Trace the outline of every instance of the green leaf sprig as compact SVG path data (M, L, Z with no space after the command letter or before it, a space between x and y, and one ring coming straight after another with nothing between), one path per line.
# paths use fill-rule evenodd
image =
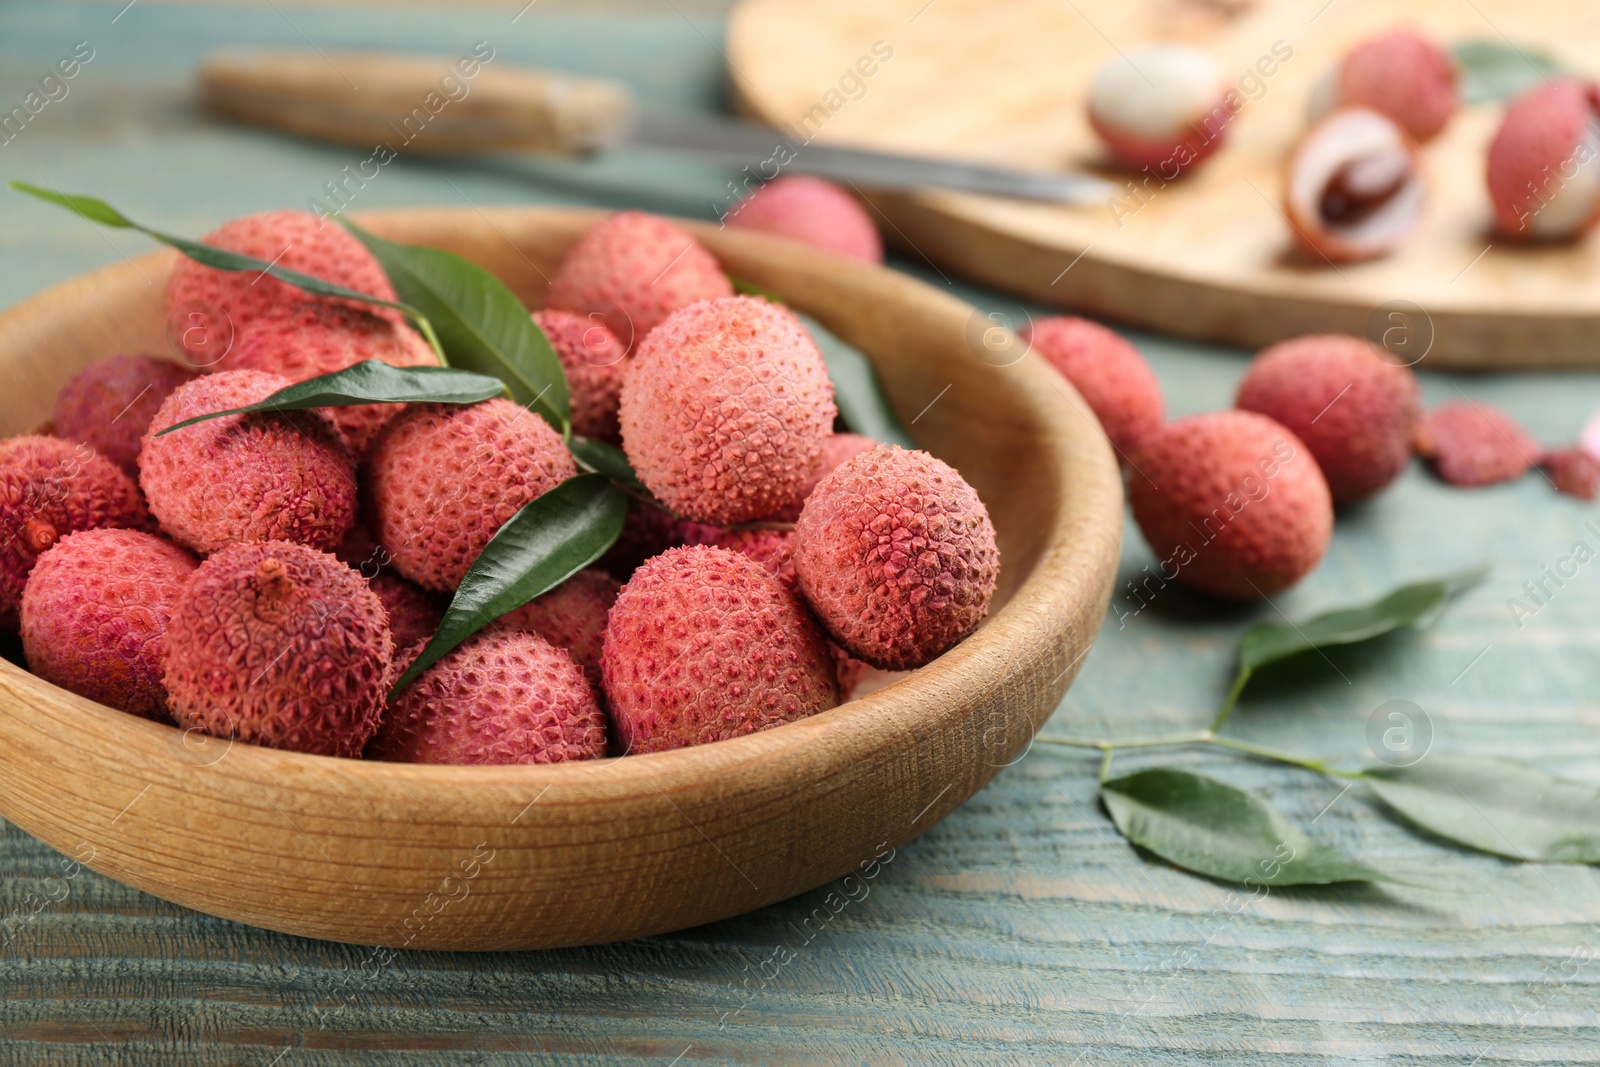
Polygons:
M1459 89L1463 101L1468 104L1499 102L1511 99L1538 82L1563 73L1563 66L1547 53L1534 46L1520 46L1503 39L1484 38L1459 41L1451 49L1459 74Z

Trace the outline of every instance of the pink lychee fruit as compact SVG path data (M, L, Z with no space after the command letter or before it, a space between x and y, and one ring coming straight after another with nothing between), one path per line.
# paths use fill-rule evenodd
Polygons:
M394 649L382 602L358 573L325 552L297 543L275 540L226 546L199 565L180 592L170 618L162 660L171 713L179 726L216 736L309 754L356 757L377 730L393 668Z
M909 670L926 664L969 635L984 618L998 582L999 555L988 511L974 489L951 467L925 452L885 445L857 455L824 478L808 499L795 526L794 568L804 596L834 639L852 655L882 670Z
M1165 405L1160 383L1141 353L1117 333L1095 322L1072 316L1047 316L1026 324L1018 334L1075 387L1095 414L1119 455L1124 459L1147 436L1162 425L1165 419Z
M24 589L21 605L21 640L30 670L43 679L92 700L159 722L167 718L167 696L162 680L162 653L165 635L174 604L198 562L188 551L159 537L138 530L101 528L70 533L39 558Z
M1313 260L1341 264L1375 259L1392 253L1413 233L1422 220L1427 198L1427 186L1417 145L1397 123L1377 111L1357 106L1338 109L1307 132L1290 154L1285 185L1285 212L1295 244Z
M1093 75L1088 94L1088 119L1114 157L1128 167L1155 169L1161 178L1168 181L1207 158L1222 145L1233 114L1220 65L1210 55L1182 44L1159 44L1135 50L1106 63Z
M397 650L409 648L417 642L429 640L438 629L443 617L443 611L432 595L389 571L381 571L369 579L369 584L384 606L388 623Z
M727 550L705 546L685 546L668 551L642 564L622 590L610 612L602 653L603 684L624 753L653 752L736 737L797 720L835 706L839 699L833 661L820 630L803 605L757 562Z
M1588 230L1600 215L1600 84L1563 77L1546 80L1510 103L1488 150L1487 185L1499 232L1508 238L1528 240L1558 240L1571 238Z
M1414 29L1399 27L1358 42L1317 86L1312 99L1312 117L1315 122L1340 106L1362 106L1387 115L1420 143L1430 140L1442 131L1458 107L1457 68L1449 53L1433 40Z
M618 581L603 571L589 569L580 571L555 588L502 617L501 623L510 627L537 633L556 648L565 650L582 669L592 685L599 688L601 654L608 613L621 587Z
M58 394L52 420L55 435L84 443L135 478L137 474L137 458L143 434L160 404L173 390L194 377L194 372L172 361L145 355L118 354L89 365L69 380Z
M837 432L828 437L824 443L821 461L813 470L802 489L799 498L769 516L770 521L792 522L797 519L805 500L824 477L853 456L877 446L879 442L869 437L851 432Z
M253 370L234 370L205 375L176 389L161 405L146 432L139 457L140 484L161 527L181 544L205 555L236 542L289 540L328 550L338 547L354 522L356 505L355 463L341 433L324 410L226 415L164 434L159 432L197 415L238 408L258 402L291 384L279 375Z
M1477 401L1463 400L1444 404L1429 411L1418 424L1414 437L1414 446L1417 453L1430 461L1436 474L1446 483L1466 487L1486 486L1519 478L1530 470L1545 451L1533 437L1503 409Z
M548 310L533 313L533 319L546 334L562 365L569 391L573 431L579 435L613 444L621 444L618 414L622 381L628 366L628 351L598 316L589 317L566 311Z
M1222 411L1189 416L1167 424L1135 453L1128 492L1133 514L1147 542L1156 555L1162 575L1218 597L1245 600L1271 596L1296 583L1320 561L1330 543L1333 520L1332 500L1327 482L1307 446L1290 430L1266 416L1244 411Z
M741 200L725 218L728 226L782 236L849 258L871 263L882 263L884 255L882 241L871 219L859 202L841 187L825 180L807 175L792 175L777 178L760 186Z
M661 508L637 502L631 505L617 541L595 565L625 583L640 564L670 549L687 543L683 533L684 522Z

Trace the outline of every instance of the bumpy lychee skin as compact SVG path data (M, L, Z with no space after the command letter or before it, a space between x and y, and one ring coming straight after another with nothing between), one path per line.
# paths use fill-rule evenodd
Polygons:
M431 638L437 630L443 618L443 610L431 595L389 571L383 571L371 577L369 584L384 606L389 627L397 649L405 649L418 642Z
M393 668L394 649L382 602L358 573L329 554L285 540L228 546L202 563L185 584L170 617L162 660L171 713L178 725L216 736L305 753L355 758L377 730Z
M158 436L159 432L196 415L242 407L260 401L291 383L279 375L253 370L235 370L206 375L176 389L160 407L146 432L139 457L140 484L161 527L180 543L204 555L236 542L289 540L328 550L337 548L354 522L356 505L355 463L340 431L321 410L222 416Z
M1070 316L1048 316L1036 320L1019 331L1022 338L1078 390L1095 414L1119 455L1125 458L1143 439L1164 424L1165 406L1160 383L1139 350L1115 332L1089 320Z
M824 443L822 459L812 472L801 492L799 498L769 516L772 521L792 522L797 519L805 500L824 477L846 461L858 454L876 447L880 442L863 435L847 432L833 433Z
M560 437L543 419L509 400L498 398L469 406L417 405L386 425L369 452L366 484L370 531L389 552L401 574L425 588L452 592L495 533L524 505L578 472Z
M397 367L436 366L439 361L430 347L412 328L362 310L327 301L305 301L271 309L239 329L232 350L219 362L219 369L246 369L273 373L295 383L344 369L367 360L377 360ZM405 408L396 404L369 404L325 408L357 456L363 455L379 429Z
M1333 99L1327 103L1367 107L1389 116L1419 142L1426 142L1440 133L1458 108L1456 63L1438 43L1411 28L1394 29L1360 42L1347 53L1334 74Z
M0 439L0 633L16 633L19 626L19 609L25 583L39 555L71 532L105 527L148 528L153 525L137 487L127 475L87 445L58 438L29 435Z
M1548 451L1540 460L1540 465L1559 492L1584 500L1593 500L1600 492L1600 460L1596 460L1591 454L1580 446Z
M1490 145L1487 160L1487 186L1499 231L1506 237L1525 240L1562 240L1587 231L1600 215L1600 84L1559 77L1541 83L1508 105L1499 128Z
M395 762L464 765L537 764L605 757L608 741L604 716L590 683L568 654L532 632L496 624L474 635L412 681L395 699L366 753L369 758Z
M1320 561L1330 543L1333 520L1332 501L1326 481L1306 445L1283 425L1254 412L1222 411L1185 417L1168 424L1135 453L1128 493L1134 517L1160 564L1161 572L1205 593L1245 601L1272 595L1296 583Z
M273 308L314 298L299 288L253 271L229 272L207 267L185 257L177 262L167 284L166 297L169 333L197 367L212 368L232 349L238 331ZM301 211L281 210L254 214L229 221L201 238L202 243L230 250L389 301L396 300L394 291L379 263L357 239L338 225ZM401 320L397 312L351 301L350 306L364 308L398 324Z
M1164 44L1145 48L1107 62L1094 75L1088 95L1089 121L1114 156L1131 168L1151 167L1166 180L1206 159L1222 145L1233 113L1227 103L1222 68L1208 54L1184 45Z
M664 505L686 518L717 525L728 525L764 517L796 500L820 461L837 410L823 357L804 326L791 312L756 298L732 297L698 303L673 314L641 346L623 387L620 414L625 449L639 478Z
M618 212L587 230L566 253L549 283L547 307L582 314L597 313L628 350L635 350L647 335L673 312L699 300L731 296L734 288L716 261L692 236L664 218L636 211Z
M1371 496L1391 483L1410 461L1412 432L1419 415L1417 383L1410 369L1393 364L1365 340L1343 335L1313 335L1282 342L1265 349L1254 359L1236 394L1236 407L1268 416L1290 429L1308 448L1324 475L1335 503L1355 502Z
M725 218L728 226L782 236L849 258L871 263L882 263L884 255L882 241L870 217L857 200L836 184L808 175L792 175L778 178L759 187L740 201Z
M805 597L835 640L851 654L880 669L907 670L924 665L969 635L984 618L997 584L1000 564L994 529L982 500L954 469L929 454L886 445L858 455L825 477L810 496L795 527L794 568Z
M834 663L819 628L800 602L757 563L731 551L707 546L687 546L667 551L642 565L622 590L610 613L602 657L603 684L624 753L654 752L735 737L794 721L838 705Z
M584 671L591 684L598 688L601 682L600 667L602 648L608 613L621 587L619 581L602 571L590 569L578 572L554 589L507 614L501 621L504 625L538 634L558 649L564 649Z
M21 607L21 638L30 670L43 679L92 700L159 722L168 716L161 661L165 635L174 604L198 562L188 551L152 534L134 530L103 528L71 533L39 558L24 590Z
M194 372L169 360L143 355L119 354L90 365L73 377L58 394L52 420L55 435L87 444L132 476L137 476L137 458L143 434L160 404L175 388L194 378Z
M1479 487L1517 479L1527 473L1545 452L1538 442L1505 411L1493 405L1464 400L1444 404L1428 412L1417 426L1414 438L1415 450L1430 461L1436 474L1446 483L1466 487Z
M599 319L559 310L533 312L533 319L547 335L563 367L569 390L573 431L579 435L615 444L622 443L618 413L622 381L628 366L628 353L614 333Z

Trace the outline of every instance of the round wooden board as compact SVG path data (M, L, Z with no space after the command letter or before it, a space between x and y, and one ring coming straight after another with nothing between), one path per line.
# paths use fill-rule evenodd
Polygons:
M1447 43L1481 38L1544 50L1569 69L1582 70L1600 33L1600 6L1575 0L1413 0L1401 11L1383 0L1014 0L1002 5L975 0L743 0L730 21L727 53L739 106L757 118L817 140L1045 169L1093 169L1125 184L1119 203L1064 207L947 192L866 194L889 240L940 267L1028 297L1180 336L1252 347L1311 331L1361 333L1433 366L1463 368L1586 366L1600 365L1600 248L1594 238L1567 245L1519 248L1493 234L1483 177L1486 148L1499 120L1500 104L1466 107L1424 153L1432 187L1427 218L1406 246L1384 261L1337 267L1293 253L1281 202L1283 159L1304 127L1311 84L1352 42L1404 19ZM1175 182L1113 170L1085 118L1084 94L1093 69L1146 41L1185 38L1214 53L1234 81L1246 99L1221 150L1204 166ZM872 75L852 73L864 56Z

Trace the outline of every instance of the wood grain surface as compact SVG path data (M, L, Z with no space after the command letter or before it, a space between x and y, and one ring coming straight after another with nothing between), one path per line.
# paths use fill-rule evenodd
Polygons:
M936 827L895 852L853 899L837 883L735 920L598 948L481 955L405 951L391 955L255 930L179 907L92 873L10 825L0 832L0 1063L276 1065L839 1064L1015 1064L1246 1067L1450 1067L1600 1063L1600 877L1589 867L1525 867L1418 838L1392 824L1367 794L1301 772L1203 752L1158 753L1117 767L1173 762L1264 791L1307 832L1373 863L1411 872L1424 889L1283 891L1242 911L1227 887L1186 875L1127 847L1095 804L1094 759L1034 749ZM1493 576L1427 632L1336 655L1297 685L1266 676L1234 715L1237 735L1290 750L1364 761L1368 717L1385 699L1410 698L1430 714L1437 751L1502 754L1600 784L1595 561L1517 624L1507 604L1584 541L1600 549L1600 509L1558 496L1538 477L1479 493L1450 490L1414 468L1386 496L1340 517L1329 559L1300 587L1269 605L1225 612L1169 589L1141 609L1123 587L1051 731L1132 734L1194 727L1208 720L1229 683L1231 647L1248 624L1284 613L1294 618L1380 592L1401 581L1492 560ZM140 2L111 27L118 5L0 8L0 99L20 99L48 63L87 36L100 50L65 102L0 151L10 175L106 195L136 217L197 235L227 216L267 206L301 206L358 156L203 122L184 97L187 68L208 48L245 41L304 48L306 41L271 8L221 13ZM318 46L464 50L480 38L520 61L628 78L643 97L685 106L715 106L722 63L720 26L663 13L640 22L504 12L371 15L279 5ZM732 174L638 152L576 169L493 162L447 169L401 158L358 193L351 210L438 204L587 203L713 217ZM0 302L10 304L59 280L149 250L143 239L99 232L41 204L0 196ZM1466 397L1502 405L1550 443L1569 441L1600 398L1600 381L1586 373L1455 376L1422 365L1427 403ZM1245 353L1132 334L1157 369L1174 415L1228 405ZM895 264L1012 322L1043 308L947 279L913 251ZM1138 581L1153 560L1135 531L1124 539L1121 580ZM934 400L946 381L928 379L913 411Z

